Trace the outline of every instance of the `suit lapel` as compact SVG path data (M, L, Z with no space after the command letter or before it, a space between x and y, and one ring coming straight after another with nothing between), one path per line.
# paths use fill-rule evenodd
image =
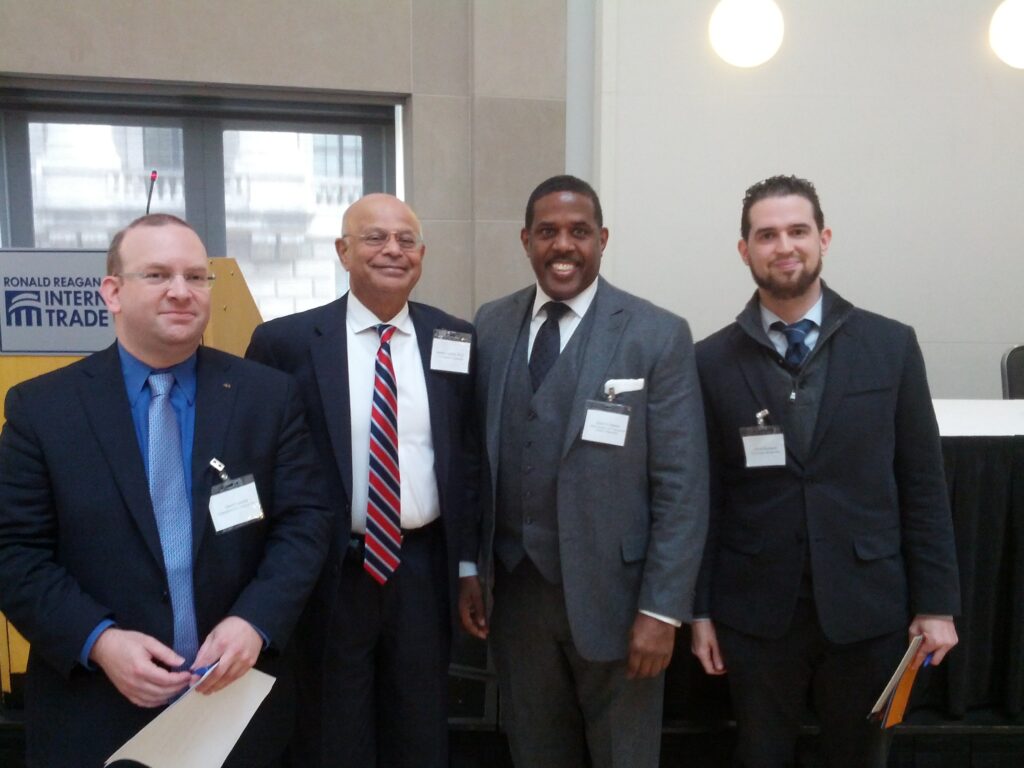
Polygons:
M814 456L826 431L847 391L856 360L863 360L864 356L857 337L849 328L849 323L844 323L827 342L830 346L827 376L808 456Z
M209 465L210 459L217 458L223 460L227 432L230 427L238 383L231 370L232 362L231 357L214 357L205 348L199 347L196 374L197 379L194 434L192 450L192 552L194 561L204 535L209 527L206 523L209 511L210 491L214 483L220 481ZM232 478L238 477L247 468L227 466L225 470Z
M310 343L311 355L325 420L339 474L349 501L352 497L351 480L352 469L347 344L347 294L333 304L324 316L323 323L313 328L314 337Z
M571 412L561 454L566 455L583 426L586 414L586 401L598 397L602 394L607 371L618 346L619 340L627 324L630 314L619 300L619 291L600 278L599 286L590 310L595 313L594 322L585 346ZM576 330L581 331L584 320Z
M513 352L527 315L528 308L534 300L535 288L527 288L511 296L509 300L494 317L492 325L499 329L490 342L491 348L488 358L491 362L490 369L482 373L487 376L486 445L491 470L492 488L496 488L498 465L501 417L510 367L513 363Z
M116 343L110 347L93 355L84 362L81 369L83 377L78 386L78 393L95 438L110 467L112 475L129 513L135 522L151 554L162 566L164 561L151 502L145 468L128 401Z
M442 378L433 372L430 365L433 340L433 332L437 326L428 319L424 306L409 302L410 317L416 330L416 337L421 359L428 400L427 404L431 428L435 461L435 472L439 493L446 487L441 478L447 477L450 444L446 437L448 433L445 426L448 422L447 412L448 402Z

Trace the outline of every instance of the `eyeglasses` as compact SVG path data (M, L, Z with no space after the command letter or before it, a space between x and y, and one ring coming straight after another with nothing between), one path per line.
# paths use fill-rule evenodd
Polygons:
M417 249L423 242L421 237L411 231L398 231L390 232L382 230L371 230L359 235L343 233L341 238L352 237L358 239L371 248L383 248L394 235L398 247L403 251L411 251Z
M203 273L173 273L161 270L149 270L144 272L131 272L115 273L118 277L138 280L151 287L166 287L178 276L182 277L187 287L191 290L210 290L215 279L215 275Z

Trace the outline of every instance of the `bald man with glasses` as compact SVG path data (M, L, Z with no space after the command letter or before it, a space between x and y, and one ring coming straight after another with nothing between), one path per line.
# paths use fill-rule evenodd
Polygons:
M295 375L301 385L320 459L328 477L336 525L328 560L303 627L302 709L292 757L295 766L443 768L448 765L447 734L448 667L461 526L469 502L464 438L472 399L470 369L472 326L435 308L408 300L420 276L425 250L418 218L406 204L390 195L372 193L348 208L336 249L349 276L350 292L329 305L265 323L255 331L247 356Z

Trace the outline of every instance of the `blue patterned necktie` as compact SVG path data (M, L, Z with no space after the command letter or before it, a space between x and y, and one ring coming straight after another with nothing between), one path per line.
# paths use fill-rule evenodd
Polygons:
M776 321L770 326L772 330L780 331L785 335L788 345L785 356L785 364L791 369L798 370L811 350L805 343L806 336L816 325L813 321L805 318L788 326L781 321Z
M191 507L185 481L179 425L169 394L175 380L172 373L154 373L147 378L151 396L148 417L149 488L166 569L174 623L174 651L185 658L185 665L191 665L199 648L194 606L191 554L192 550Z
M569 306L561 302L548 301L543 307L546 312L546 318L537 333L529 360L529 370L534 393L538 390L547 374L558 358L561 349L559 323L562 316L569 310Z
M375 363L375 379L371 412L368 499L364 559L364 568L379 584L385 584L400 564L402 539L401 522L400 480L397 423L398 414L397 383L391 354L390 341L396 330L395 326L381 324L376 326L380 341Z

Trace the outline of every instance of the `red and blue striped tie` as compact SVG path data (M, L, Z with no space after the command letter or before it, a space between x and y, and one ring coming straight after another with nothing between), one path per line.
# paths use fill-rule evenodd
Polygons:
M398 409L397 386L391 353L390 342L396 328L387 324L380 324L375 327L380 337L380 345L376 356L375 375L370 427L368 504L366 526L364 568L379 584L384 584L399 566L402 536L401 527L400 481L397 426Z

